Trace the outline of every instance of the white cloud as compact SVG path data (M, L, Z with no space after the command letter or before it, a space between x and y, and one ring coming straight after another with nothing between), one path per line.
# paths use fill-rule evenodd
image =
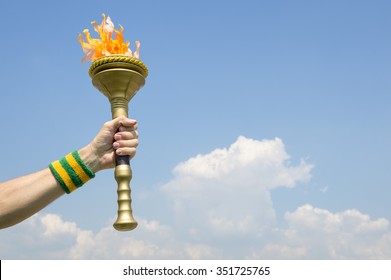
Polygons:
M179 164L174 168L173 178L154 192L143 197L146 202L158 209L165 218L152 220L139 218L139 227L131 233L116 232L110 225L96 232L85 230L74 223L66 221L56 214L38 214L16 227L0 231L0 258L28 259L35 258L86 259L213 259L228 258L235 259L249 258L278 259L324 258L328 259L351 258L391 258L391 234L387 219L373 219L357 210L352 209L337 213L307 205L303 205L294 211L285 214L286 226L282 227L277 224L270 191L279 187L291 188L310 179L312 166L304 161L296 165L291 164L283 143L280 139L258 141L240 136L230 147L216 150L204 155L198 155Z
M79 231L76 224L75 223L67 222L62 221L62 220L58 215L52 214L48 214L46 215L41 217L40 220L45 229L43 233L45 237L51 238L57 235L64 234L77 235Z
M286 151L283 143L281 139L267 140L259 141L240 136L229 148L217 149L206 155L199 155L177 165L174 169L175 178L164 187L167 191L191 193L200 191L203 185L190 184L196 180L208 180L212 181L216 180L221 184L242 189L244 191L248 189L252 190L255 184L258 188L267 189L271 189L282 186L287 187L292 187L299 181L306 181L310 179L310 172L312 166L302 161L300 165L295 167L291 166L288 161L290 158Z
M230 147L223 149L217 149L205 155L199 155L177 165L174 169L174 178L162 187L163 191L170 197L174 204L177 222L181 225L183 234L194 240L201 238L213 243L218 239L236 236L242 238L255 236L264 229L273 225L275 221L275 215L269 190L279 187L292 187L297 183L309 180L312 166L303 161L297 166L291 166L289 162L289 156L286 152L283 143L280 139L258 141L241 136Z
M278 230L275 232L278 237L260 250L259 253L255 253L253 257L283 258L326 259L385 259L391 257L391 233L389 227L389 221L383 218L373 220L368 216L355 209L351 209L338 213L333 213L327 210L314 207L310 205L303 205L291 213L289 212L284 215L288 223L288 228Z
M344 211L344 212L334 214L326 210L313 207L310 205L304 205L292 213L286 213L285 217L290 223L292 225L304 231L318 231L320 230L324 232L331 233L342 231L350 232L354 234L363 234L375 232L385 232L388 228L389 222L385 219L380 219L372 221L369 216L361 213L357 210L353 209Z
M166 242L174 242L169 227L160 224L156 221L139 220L139 229L129 234L115 231L111 226L106 227L95 233L89 230L83 230L75 224L65 221L59 216L55 214L37 214L26 221L14 227L0 231L0 257L3 259L128 259L167 258L174 257L178 255L176 250L178 245L173 246L169 243L165 246ZM57 230L53 230L55 226Z

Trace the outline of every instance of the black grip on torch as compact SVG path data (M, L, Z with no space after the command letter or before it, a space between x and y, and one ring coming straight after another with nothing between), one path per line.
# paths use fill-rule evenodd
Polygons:
M123 156L115 155L115 164L116 166L121 165L130 165L130 157L128 156Z

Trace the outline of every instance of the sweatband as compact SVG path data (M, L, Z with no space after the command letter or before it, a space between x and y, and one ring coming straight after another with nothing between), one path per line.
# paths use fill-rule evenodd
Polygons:
M49 166L50 170L65 192L68 194L80 187L95 176L94 172L88 168L88 167L82 160L79 155L77 150L56 161L52 162Z

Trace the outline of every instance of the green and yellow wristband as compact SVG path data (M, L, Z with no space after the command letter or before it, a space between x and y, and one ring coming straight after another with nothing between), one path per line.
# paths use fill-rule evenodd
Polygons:
M51 163L49 167L54 176L61 186L66 193L68 194L80 187L95 176L94 172L88 168L86 164L82 161L77 151L75 151L58 160Z

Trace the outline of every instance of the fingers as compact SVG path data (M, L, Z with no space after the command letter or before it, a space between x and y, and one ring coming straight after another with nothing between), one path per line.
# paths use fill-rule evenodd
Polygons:
M120 130L122 126L122 129L133 128L137 129L137 121L132 119L121 117L114 119L115 123Z
M104 127L110 131L116 132L122 127L124 127L126 131L126 129L134 127L137 129L137 121L135 120L123 117L119 117L105 123L104 126Z
M136 153L136 148L138 145L138 138L137 123L135 120L124 118L118 120L118 122L121 126L118 128L118 132L114 136L114 140L113 147L117 155L128 155L131 159Z
M136 148L138 145L138 139L136 138L128 140L119 140L114 142L113 145L114 150L117 155L128 155L131 159L136 153Z
M138 133L136 125L135 126L129 127L128 128L124 127L120 127L118 132L114 134L114 139L115 141L128 140L138 139Z
M136 148L138 145L138 139L131 139L129 140L119 140L114 142L113 144L113 148L117 150L119 149L128 148Z
M130 138L132 139L122 140L118 140L113 143L113 147L116 152L117 155L134 155L135 153L136 148L138 145L138 139L136 138Z
M114 136L114 140L118 141L121 140L126 140L137 139L138 137L138 132L137 130L134 130L130 131L121 131L117 132Z

